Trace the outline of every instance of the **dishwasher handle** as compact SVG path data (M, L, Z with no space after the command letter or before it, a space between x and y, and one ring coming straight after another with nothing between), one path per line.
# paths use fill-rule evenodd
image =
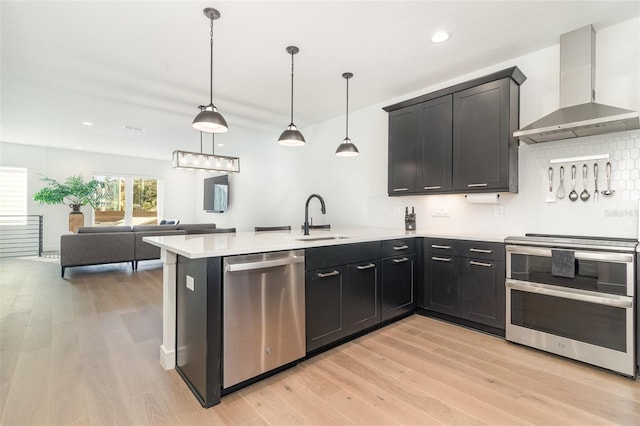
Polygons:
M226 272L233 272L253 270L267 268L289 265L304 262L305 258L302 256L296 256L294 257L290 257L279 259L270 260L254 262L239 263L235 264L230 264L226 266Z

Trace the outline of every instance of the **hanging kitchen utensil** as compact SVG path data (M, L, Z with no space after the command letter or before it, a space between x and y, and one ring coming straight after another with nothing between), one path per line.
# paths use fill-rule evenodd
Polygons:
M569 194L569 199L572 201L576 201L579 197L578 193L575 190L576 167L577 166L573 165L572 165L571 171L572 179L572 189L570 193Z
M564 198L566 194L564 186L564 168L562 165L560 168L559 175L560 183L557 192L557 197L558 199L562 199Z
M607 161L606 166L606 173L607 189L601 192L603 196L608 197L610 197L614 195L615 191L610 189L611 187L611 163Z
M598 201L599 200L598 181L598 164L596 163L594 163L594 184L595 188L594 193L594 201Z
M548 171L549 183L549 190L546 195L545 200L545 202L550 203L556 202L556 195L553 189L553 168L549 167Z
M584 188L580 195L580 199L585 202L590 198L590 194L587 190L587 182L588 168L587 164L583 164L582 170L583 172L583 184Z

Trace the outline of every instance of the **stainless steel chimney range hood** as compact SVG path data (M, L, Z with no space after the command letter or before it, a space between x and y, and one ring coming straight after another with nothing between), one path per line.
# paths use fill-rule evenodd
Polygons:
M610 133L636 129L640 128L640 120L638 112L601 104L595 102L595 31L591 24L560 36L560 108L552 113L515 132L513 136L526 143L537 143Z

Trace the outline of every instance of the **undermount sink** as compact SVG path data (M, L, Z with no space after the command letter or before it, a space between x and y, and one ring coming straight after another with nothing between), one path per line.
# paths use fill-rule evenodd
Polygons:
M343 234L326 234L322 235L308 235L304 236L294 237L295 240L300 241L314 241L331 240L335 240L351 238L351 236Z

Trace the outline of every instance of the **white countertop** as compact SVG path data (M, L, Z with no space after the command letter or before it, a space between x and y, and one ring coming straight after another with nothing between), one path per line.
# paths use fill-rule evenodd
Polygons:
M177 235L166 236L144 237L144 241L175 253L192 259L246 254L327 246L412 237L421 237L459 239L492 242L503 242L506 235L433 234L419 231L407 231L403 229L383 228L346 228L327 230L311 230L310 236L303 236L301 231L240 232L236 233ZM328 239L312 239L316 237L329 237L338 236L342 238Z

